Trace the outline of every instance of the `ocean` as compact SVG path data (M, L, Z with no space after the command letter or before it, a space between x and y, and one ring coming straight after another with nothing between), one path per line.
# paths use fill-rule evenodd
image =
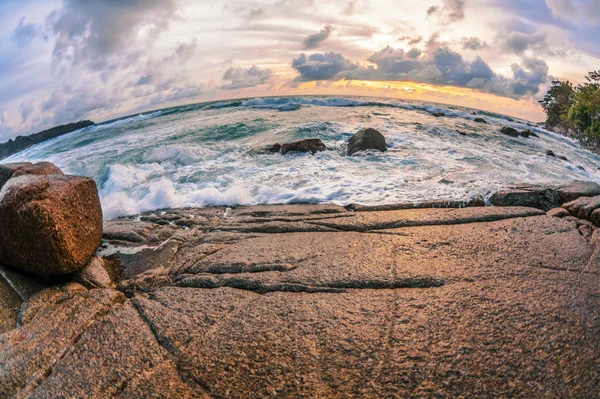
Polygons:
M600 181L600 157L584 149L573 140L545 130L528 122L497 114L454 106L391 99L311 96L245 99L190 105L130 116L83 129L34 146L2 162L51 161L69 174L90 176L97 182L105 219L165 208L296 203L318 203L378 205L439 199L458 200L481 194L487 199L495 191L516 184L555 184L575 180ZM346 142L355 132L366 127L372 127L383 133L387 140L388 152L365 152L353 157L344 156ZM294 153L284 155L264 153L264 146L303 139L320 138L330 150L315 155ZM502 126L534 131L540 138L512 138L499 132ZM568 161L545 155L548 149ZM480 117L487 120L487 125L473 121Z

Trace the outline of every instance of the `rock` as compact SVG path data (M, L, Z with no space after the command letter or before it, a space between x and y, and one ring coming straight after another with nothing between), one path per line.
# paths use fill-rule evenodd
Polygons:
M476 118L472 121L479 123L487 124L488 122L484 119L479 117L477 118Z
M563 204L562 207L566 209L569 213L575 217L577 217L578 214L580 209L590 203L593 199L593 197L580 197L574 200Z
M546 150L545 154L548 156L555 157L556 157L555 153L551 150Z
M367 128L361 130L352 136L348 142L347 155L351 156L360 151L363 151L371 149L383 152L387 151L386 141L384 136L377 130L371 128Z
M440 112L436 112L432 113L432 116L437 117L445 117L446 115L444 113Z
M0 192L0 251L0 263L28 272L45 276L68 274L82 269L99 246L102 236L102 212L95 182L90 178L70 176L39 176L29 175L11 179Z
M21 168L14 173L12 177L15 178L20 176L29 175L64 175L64 173L57 167L53 164L48 162L42 162Z
M581 207L578 212L577 217L581 219L590 220L592 214L595 210L600 208L600 196L595 196L597 197L592 197L589 202Z
M73 277L73 281L76 282L89 289L98 288L114 288L114 284L105 266L104 260L101 258L96 256L91 258L87 265Z
M581 197L592 197L600 195L600 186L598 183L585 181L574 181L567 185L559 187L557 191L562 200L564 204L565 203L573 201Z
M281 144L277 143L267 148L267 151L273 153L278 153L280 152L282 147Z
M600 227L600 209L595 209L590 218L590 221L597 226Z
M504 127L499 131L504 134L513 137L519 137L519 135L520 135L518 131L510 127Z
M14 173L23 168L32 166L32 163L27 162L25 163L18 163L0 164L0 190L8 180L12 177Z
M530 131L529 134L530 138L531 137L539 138L539 136L535 133Z
M563 161L567 161L568 163L568 159L564 156L556 156L557 158L563 160Z
M524 130L519 133L520 137L529 138L531 133L529 130Z
M496 206L518 206L529 207L548 211L556 207L560 207L562 203L560 197L553 189L541 187L524 188L501 191L494 194L491 198L491 203Z
M123 220L113 220L104 222L103 229L103 238L107 240L125 241L134 243L147 241L152 231L157 228L159 224L146 221L138 221L122 219Z
M547 215L552 217L561 218L570 216L570 213L564 208L556 208L549 210L547 213Z
M467 203L467 207L485 207L486 203L484 198L481 194L477 194L473 196L468 199Z
M291 151L303 152L304 153L310 152L314 154L318 152L324 151L327 149L324 143L319 139L306 139L298 141L284 144L281 147L281 154L286 154Z
M467 134L465 132L458 130L454 130L461 135L466 136Z
M584 167L582 166L577 166L578 169L584 171L585 172L586 171Z

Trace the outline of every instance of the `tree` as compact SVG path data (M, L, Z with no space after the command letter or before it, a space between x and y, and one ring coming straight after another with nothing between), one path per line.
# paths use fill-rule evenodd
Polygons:
M539 101L541 105L544 109L547 115L546 124L551 127L564 125L569 121L568 116L570 108L576 104L575 91L571 83L567 81L553 81L551 86L542 101Z
M576 102L569 111L568 116L569 121L574 125L581 134L583 139L589 142L596 143L600 142L600 71L594 72L589 73L586 77L586 83L577 86L575 97Z

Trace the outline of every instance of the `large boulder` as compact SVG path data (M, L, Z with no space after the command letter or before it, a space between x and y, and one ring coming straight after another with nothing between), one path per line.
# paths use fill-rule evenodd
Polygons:
M518 206L535 208L547 211L561 206L562 203L559 195L552 188L538 187L530 187L524 186L513 189L501 191L496 193L491 197L490 202L496 206Z
M0 190L9 179L18 171L21 169L32 166L32 163L27 162L23 163L18 163L0 164Z
M64 175L61 169L49 162L41 162L32 165L21 168L14 173L12 177L15 178L20 176L29 175L38 175L42 176L53 175Z
M281 146L280 151L283 154L293 151L301 152L305 153L310 152L314 154L321 151L325 151L327 149L324 143L319 139L315 138L313 139L306 139L290 143L286 143Z
M367 128L361 130L352 136L348 142L347 155L351 156L360 151L372 149L383 152L387 151L386 141L384 136L378 131L372 128Z
M575 200L581 197L594 197L600 195L600 185L594 182L580 181L574 181L567 185L560 187L557 191L561 198L564 203L570 202Z
M102 212L95 182L91 178L70 176L44 176L29 175L10 179L0 192L0 263L24 271L44 276L68 274L82 269L99 246L102 236Z

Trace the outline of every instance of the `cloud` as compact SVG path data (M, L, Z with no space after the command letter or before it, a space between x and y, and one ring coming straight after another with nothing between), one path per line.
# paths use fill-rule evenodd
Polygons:
M413 46L422 42L423 41L423 37L421 36L413 37L415 38L408 36L403 36L398 39L399 41L403 41L407 43L409 46Z
M445 45L429 40L434 44L425 52L415 48L408 51L387 46L371 55L368 60L373 66L361 66L347 58L341 53L316 53L307 58L305 54L294 60L292 65L300 73L296 81L345 79L360 80L404 81L471 88L507 97L518 98L527 95L535 95L539 93L542 86L549 81L548 66L543 60L532 58L525 58L521 64L512 64L513 77L508 78L494 72L482 58L478 57L471 61L464 60L462 56Z
M502 38L503 46L504 50L517 54L522 54L529 49L540 50L548 47L546 41L546 34L541 32L528 33L517 31L511 31L506 37Z
M23 123L28 121L30 117L34 112L34 108L31 103L32 102L25 103L27 102L23 102L20 106L21 119Z
M600 1L596 0L546 0L546 5L555 17L556 18L571 22L577 22L586 21L591 24L594 24L600 22Z
M312 34L305 38L303 42L305 50L314 49L319 47L321 43L328 39L333 31L333 27L330 25L326 25L319 33Z
M463 50L470 50L474 51L488 49L491 47L485 42L476 37L462 37L461 42Z
M232 82L221 87L226 90L252 87L266 83L272 76L272 71L269 69L263 69L254 65L246 69L245 68L233 67L229 68L223 75L223 80L228 80Z
M324 53L317 53L311 54L308 58L304 52L297 58L293 59L292 67L298 71L300 75L294 80L299 81L327 80L336 78L337 73L344 71L350 71L358 69L358 64L354 63L348 58L344 57L342 53L332 51Z
M453 23L464 19L465 15L465 11L467 0L443 0L443 6L432 6L427 9L427 16L440 15L444 19L446 23Z
M121 63L128 57L135 57L139 53L139 49L152 45L160 33L164 31L175 17L175 0L97 0L93 1L83 0L68 0L63 3L63 7L55 11L46 19L51 28L51 34L55 41L53 56L55 65L83 65L92 70L100 70L110 67L111 62Z
M21 48L28 46L33 39L40 34L40 27L33 24L25 24L25 17L22 17L19 21L18 26L13 30L12 40Z

